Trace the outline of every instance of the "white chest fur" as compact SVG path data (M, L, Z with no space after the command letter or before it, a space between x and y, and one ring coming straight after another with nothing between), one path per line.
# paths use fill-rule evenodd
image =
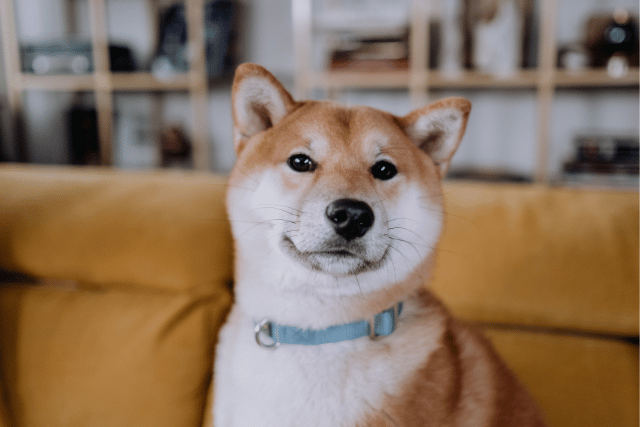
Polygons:
M362 338L347 342L317 346L285 345L275 349L262 348L256 344L253 334L253 320L242 315L236 306L221 334L216 357L216 381L214 418L216 427L251 426L352 426L381 407L386 397L396 395L416 371L428 361L429 354L438 346L438 334L433 335L434 328L412 322L412 307L408 306L395 333L378 341Z

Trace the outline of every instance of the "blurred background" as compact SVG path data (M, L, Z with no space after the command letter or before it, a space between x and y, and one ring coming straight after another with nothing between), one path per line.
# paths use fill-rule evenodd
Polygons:
M0 0L0 23L2 50L0 57L0 160L48 164L100 164L129 169L168 167L228 172L234 164L229 90L236 64L255 61L269 69L299 98L333 98L347 103L370 105L402 115L430 101L452 95L467 97L474 104L466 136L452 166L451 176L491 180L537 181L576 185L638 186L638 2L634 0L255 0L182 1L146 0Z

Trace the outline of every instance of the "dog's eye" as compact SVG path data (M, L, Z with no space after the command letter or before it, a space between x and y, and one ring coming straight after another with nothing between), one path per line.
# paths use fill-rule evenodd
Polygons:
M292 170L299 172L309 172L314 170L316 166L315 162L308 156L303 154L297 154L292 156L288 159L287 163Z
M374 178L382 180L388 180L394 177L398 172L396 167L391 163L387 161L382 160L375 163L371 168L371 172Z

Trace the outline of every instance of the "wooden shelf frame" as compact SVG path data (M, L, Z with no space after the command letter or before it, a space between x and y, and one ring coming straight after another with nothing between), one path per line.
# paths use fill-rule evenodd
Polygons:
M190 122L194 169L210 170L209 152L208 83L206 64L204 9L206 0L184 0L188 32L187 41L192 57L189 71L172 76L167 79L160 79L148 72L111 72L109 61L109 38L107 28L106 0L88 0L94 70L90 73L81 75L39 75L21 72L20 61L20 50L16 28L13 0L0 0L0 26L2 30L3 51L5 62L9 110L14 120L23 112L22 93L29 90L94 92L95 97L98 125L98 133L101 164L112 165L112 131L114 96L115 92L150 92L185 91L189 94L191 109Z
M381 71L377 72L365 71L339 71L309 72L308 79L314 81L313 88L331 89L354 88L408 88L412 79L429 90L464 89L508 89L512 88L537 89L540 78L538 71L533 69L524 69L500 79L488 74L471 71L464 71L452 77L438 71L431 70L427 73L416 72L412 78L412 71ZM628 87L637 87L640 76L639 68L632 68L625 76L618 78L611 77L606 70L594 69L575 71L554 70L552 75L551 84L557 88Z
M329 95L344 89L374 89L387 88L408 90L412 106L418 107L428 102L431 91L460 89L471 90L502 90L521 89L534 90L536 94L537 110L537 159L534 179L538 182L549 182L550 178L548 163L550 148L550 127L553 102L557 89L580 89L595 88L638 87L640 77L638 68L633 68L622 78L611 78L604 69L591 69L574 72L556 69L556 26L557 0L539 0L538 12L540 19L538 54L538 67L534 69L522 69L511 75L500 78L474 71L464 71L454 76L449 76L437 70L430 70L427 65L429 42L427 28L429 20L431 2L444 0L411 0L409 31L410 66L409 70L389 71L352 71L314 70L311 62L314 34L313 0L294 0L292 6L295 62L296 66L295 79L296 97L305 98L315 89L325 89Z

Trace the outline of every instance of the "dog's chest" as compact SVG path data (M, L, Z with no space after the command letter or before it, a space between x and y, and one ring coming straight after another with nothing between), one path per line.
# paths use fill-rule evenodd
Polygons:
M275 349L266 349L258 346L253 339L251 325L246 322L228 325L222 336L218 355L229 361L225 369L230 369L225 380L229 383L218 388L217 392L226 394L215 398L222 407L219 413L229 420L229 426L247 426L251 425L270 426L343 426L355 425L361 420L382 406L386 397L399 394L401 386L424 359L427 354L411 354L403 358L399 347L403 347L401 334L390 336L379 342L371 342L366 337L348 343L328 344L320 346L285 346ZM225 342L225 336L235 335L235 341Z

